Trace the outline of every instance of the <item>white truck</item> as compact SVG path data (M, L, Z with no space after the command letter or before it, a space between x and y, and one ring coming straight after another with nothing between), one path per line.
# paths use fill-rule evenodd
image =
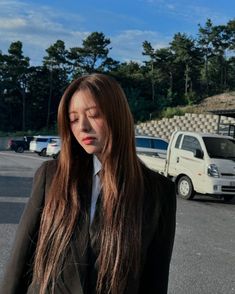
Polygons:
M231 200L235 194L235 141L232 137L214 134L207 134L194 132L180 131L175 131L172 135L168 146L166 159L158 157L153 157L140 154L139 156L144 163L151 168L161 173L175 181L178 195L185 199L192 199L196 193L205 194L222 197L227 201Z

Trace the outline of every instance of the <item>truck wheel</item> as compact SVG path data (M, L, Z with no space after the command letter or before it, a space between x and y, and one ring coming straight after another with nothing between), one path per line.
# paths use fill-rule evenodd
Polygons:
M227 202L231 201L234 197L234 195L224 195L223 197L225 202Z
M41 156L45 157L46 155L46 148L44 148L44 150L43 148L39 154L39 156Z
M24 148L22 146L18 146L20 147L17 147L16 152L19 153L23 153L24 152Z
M59 151L58 153L53 155L53 159L57 159L60 153Z
M188 200L193 199L194 195L194 191L192 183L190 179L186 176L182 176L179 180L177 185L178 195L182 198Z

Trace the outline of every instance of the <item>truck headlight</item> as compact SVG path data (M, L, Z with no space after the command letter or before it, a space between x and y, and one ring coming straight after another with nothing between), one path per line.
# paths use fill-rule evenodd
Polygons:
M207 173L208 175L212 177L219 177L219 173L218 168L215 164L210 164L209 166L208 164Z

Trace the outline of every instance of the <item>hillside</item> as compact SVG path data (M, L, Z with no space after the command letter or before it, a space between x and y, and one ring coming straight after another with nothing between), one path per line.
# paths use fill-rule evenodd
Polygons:
M218 122L220 121L219 133L224 134L228 134L228 125L235 125L235 92L231 92L229 93L225 93L209 97L203 100L200 104L192 106L179 107L183 114L176 114L172 116L167 117L167 116L160 119L155 119L140 123L136 125L136 133L146 135L164 138L169 140L171 135L174 130L183 130L207 133L218 133ZM214 113L214 114L209 112L213 111L229 111L233 111L229 117L225 113L220 117ZM234 129L231 129L230 135L235 137Z
M234 110L235 112L235 92L228 92L230 93L225 93L217 95L212 96L204 99L202 102L197 105L193 106L193 109L198 113L203 113L211 111L222 110Z

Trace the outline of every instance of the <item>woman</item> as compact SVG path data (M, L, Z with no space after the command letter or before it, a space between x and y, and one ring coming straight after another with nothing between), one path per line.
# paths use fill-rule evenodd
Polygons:
M169 180L147 168L137 157L135 147L134 125L124 92L115 80L103 74L92 74L73 81L66 90L61 100L58 112L58 123L62 144L59 159L45 162L35 174L32 194L20 223L11 259L6 273L2 290L4 294L27 293L64 293L88 294L93 293L131 294L140 293L167 293L168 277L175 232L175 212L176 208L174 186Z

